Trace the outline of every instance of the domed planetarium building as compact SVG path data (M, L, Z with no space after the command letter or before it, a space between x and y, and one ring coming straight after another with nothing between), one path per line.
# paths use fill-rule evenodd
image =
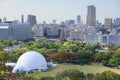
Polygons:
M43 55L37 52L33 51L28 51L30 52L27 52L20 56L15 66L12 71L14 73L16 73L22 71L26 71L24 72L28 73L32 71L37 71L35 70L39 71L37 70L42 71L43 70L47 70L47 64L46 60Z

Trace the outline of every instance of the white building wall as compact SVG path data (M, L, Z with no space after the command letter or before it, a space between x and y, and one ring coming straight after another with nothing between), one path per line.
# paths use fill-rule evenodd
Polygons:
M70 39L76 39L83 40L84 38L84 32L78 31L71 31L70 34Z
M85 34L84 39L85 42L91 44L98 43L98 35L96 34Z

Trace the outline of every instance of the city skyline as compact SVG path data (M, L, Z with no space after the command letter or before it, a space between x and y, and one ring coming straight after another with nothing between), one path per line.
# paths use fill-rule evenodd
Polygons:
M1 11L0 18L7 17L8 20L12 20L16 19L21 20L21 15L23 14L25 17L26 20L27 16L27 15L31 14L36 15L38 23L42 23L43 21L52 22L53 19L56 19L58 24L59 23L62 21L69 19L75 19L76 21L77 15L81 15L81 20L83 20L85 24L86 22L87 10L87 6L92 5L94 5L96 8L96 20L101 20L99 21L104 22L104 18L113 18L120 17L120 13L119 6L120 1L118 0L58 0L36 0L32 1L26 0L18 0L20 1L14 0L0 0L0 9Z

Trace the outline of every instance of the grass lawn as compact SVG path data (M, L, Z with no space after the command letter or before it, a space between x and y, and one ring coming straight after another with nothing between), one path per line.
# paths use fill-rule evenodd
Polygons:
M56 74L65 70L72 69L77 69L85 73L95 73L93 74L97 73L101 73L101 72L109 70L116 73L120 74L120 69L116 69L110 68L100 65L93 64L91 65L85 65L79 66L81 65L66 64L58 64L56 68L49 70L51 71L43 72L38 72L30 74L25 75L28 76L38 79L40 79L41 76L50 76L54 77Z

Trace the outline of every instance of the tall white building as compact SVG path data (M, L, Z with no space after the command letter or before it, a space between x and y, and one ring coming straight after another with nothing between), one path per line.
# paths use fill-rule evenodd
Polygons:
M84 39L86 43L93 44L98 42L98 35L96 34L96 30L94 26L88 26L86 32L84 36Z

